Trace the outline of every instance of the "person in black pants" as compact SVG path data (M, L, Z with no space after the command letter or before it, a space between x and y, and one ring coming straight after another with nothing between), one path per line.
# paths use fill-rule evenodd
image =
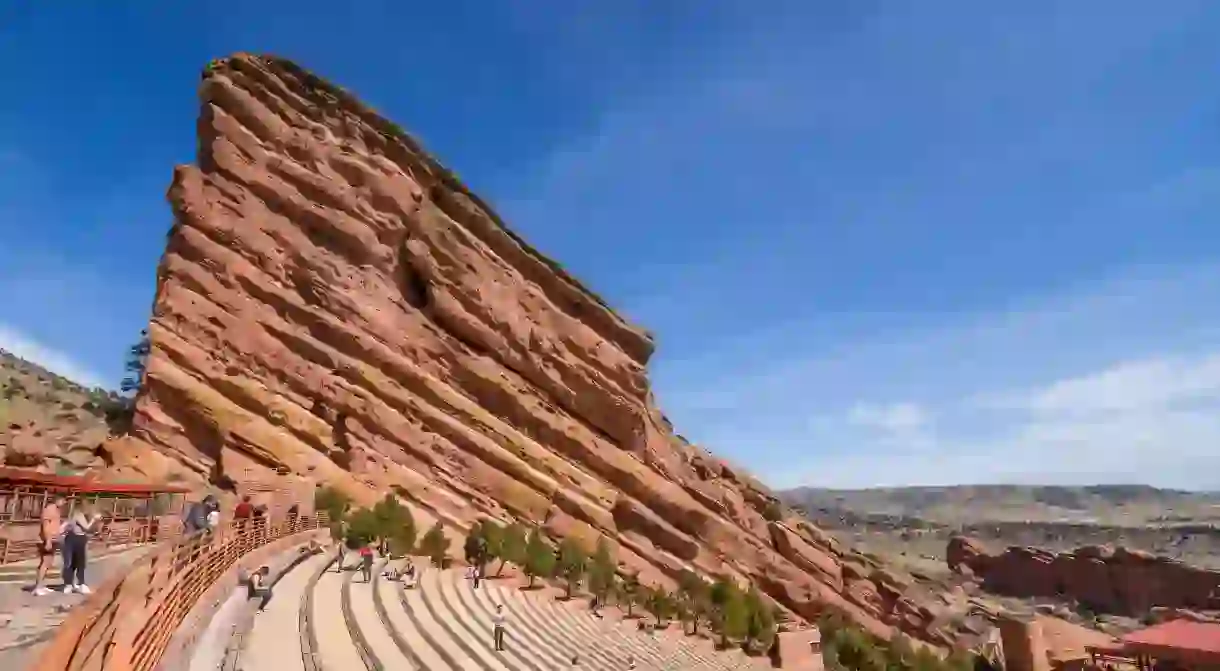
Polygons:
M495 651L504 651L505 616L503 612L503 604L497 604L495 612L493 616L493 641Z
M80 506L72 513L64 527L63 550L63 567L64 593L76 592L87 595L92 593L85 580L85 571L87 563L87 539L101 517Z
M248 581L248 599L261 598L258 607L258 612L263 612L273 595L272 589L269 583L269 567L263 565L255 573L251 575Z

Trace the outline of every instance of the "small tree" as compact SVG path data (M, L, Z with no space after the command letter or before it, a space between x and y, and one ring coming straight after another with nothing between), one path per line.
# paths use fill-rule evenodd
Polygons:
M741 592L735 583L727 577L722 576L715 581L710 590L710 601L712 605L713 619L720 636L720 644L722 648L727 648L731 639L735 639L744 635L748 615Z
M616 575L617 563L611 552L609 544L603 536L598 541L595 551L588 564L588 583L589 589L597 599L599 603L604 603L607 599L610 592L613 588Z
M761 595L755 587L751 586L743 600L746 620L744 630L745 646L748 652L756 647L764 651L770 646L775 634L776 625L773 608Z
M380 524L373 510L366 508L360 508L353 512L347 520L345 539L347 546L352 549L357 549L371 543L378 538Z
M670 595L663 587L657 586L658 587L646 588L645 595L645 608L656 617L656 624L658 628L663 627L666 618L670 616L674 608L674 604L673 599Z
M623 580L620 589L622 602L626 607L627 612L626 615L630 619L633 615L633 608L636 604L640 595L640 585L637 573L630 573Z
M445 535L441 523L437 522L428 530L420 541L419 550L428 557L433 565L439 568L443 568L447 559L449 548L449 540Z
M528 587L533 589L536 577L548 577L552 575L555 567L555 555L542 536L538 529L534 529L530 534L525 549L525 560L523 568L528 579Z
M341 522L351 506L351 499L342 491L329 485L315 489L314 498L314 510L327 513L331 524Z
M574 538L565 538L560 544L557 565L559 575L563 578L565 587L565 598L570 600L574 592L579 586L586 572L588 560L582 547Z
M691 623L690 635L697 635L700 619L708 614L709 608L709 587L706 581L697 574L689 570L685 570L679 575L678 584L678 595L679 611L685 620Z
M471 526L465 538L463 546L463 554L465 562L469 565L474 566L481 566L485 564L487 560L487 546L484 529L484 525L483 520Z
M151 350L150 342L147 330L142 330L138 342L130 347L125 362L125 369L128 375L121 380L120 389L125 394L134 395L141 387L146 369L147 360Z
M784 511L782 505L777 501L772 500L765 505L761 513L764 519L768 521L774 522L782 520L784 516Z
M498 556L501 561L497 571L497 576L501 573L506 562L510 562L523 568L526 561L526 530L521 524L514 522L502 530L498 552Z

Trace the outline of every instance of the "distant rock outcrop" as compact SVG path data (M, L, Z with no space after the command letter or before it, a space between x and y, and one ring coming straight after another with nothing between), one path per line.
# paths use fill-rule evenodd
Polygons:
M947 645L959 633L923 605L905 579L837 545L814 527L793 517L775 522L776 499L757 481L676 436L655 404L645 368L654 348L652 337L614 312L601 299L510 231L492 210L409 136L343 91L283 59L240 54L211 64L202 81L197 165L177 168L168 195L175 217L158 275L145 380L137 399L129 446L149 475L174 470L201 484L288 474L341 488L365 503L391 490L416 506L458 523L489 515L542 525L554 536L612 540L622 561L642 572L642 580L666 582L686 567L749 579L797 617L811 620L832 606L882 637L900 629L921 639Z
M1155 607L1195 610L1220 610L1220 571L1198 568L1170 559L1135 550L1094 546L1080 547L1073 552L1057 553L1037 548L1014 546L992 554L978 541L957 535L949 541L946 557L949 568L956 572L970 575L979 580L983 588L994 593L1022 597L1057 597L1073 600L1093 612L1133 616L1145 616Z

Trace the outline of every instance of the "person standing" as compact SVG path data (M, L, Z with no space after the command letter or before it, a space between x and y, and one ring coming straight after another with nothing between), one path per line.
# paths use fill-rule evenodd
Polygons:
M87 563L87 545L89 535L102 517L82 505L71 514L64 528L63 550L64 560L63 576L64 580L64 594L75 592L87 595L92 593L85 580L85 571Z
M34 595L41 596L51 593L49 589L45 587L45 578L53 563L56 552L56 545L62 530L62 507L65 503L65 498L61 495L56 495L54 499L46 504L41 512L40 519L38 553L39 561L37 569L35 583L32 591Z
M495 651L504 651L504 645L505 617L502 604L497 604L495 612L493 616L493 641Z
M372 574L372 568L374 557L373 549L370 543L367 543L360 548L361 569L366 583L371 582Z

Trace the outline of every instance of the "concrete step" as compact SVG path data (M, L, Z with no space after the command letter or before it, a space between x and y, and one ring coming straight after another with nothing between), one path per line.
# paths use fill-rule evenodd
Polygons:
M355 580L349 575L345 585L349 598L351 615L354 620L348 624L357 627L356 635L362 637L370 652L377 661L382 669L412 669L414 665L409 658L397 645L387 629L389 625L381 618L375 606L373 596L373 582L365 583L362 578Z
M349 632L343 613L342 602L342 592L345 574L327 570L318 581L314 589L313 600L313 611L310 615L311 623L317 637L318 649L314 651L317 655L322 667L328 671L357 671L366 667Z
M401 583L393 582L378 578L374 583L374 593L375 605L383 612L392 632L396 633L410 651L409 655L413 655L418 661L417 668L431 670L458 669L456 660L446 659L444 651L417 628L402 606L400 594L403 590Z
M274 587L274 595L264 612L256 615L245 645L240 664L240 669L252 671L305 671L301 650L297 647L289 655L288 645L298 646L300 638L300 608L310 577L331 559L327 556L319 555L303 562L277 581Z

